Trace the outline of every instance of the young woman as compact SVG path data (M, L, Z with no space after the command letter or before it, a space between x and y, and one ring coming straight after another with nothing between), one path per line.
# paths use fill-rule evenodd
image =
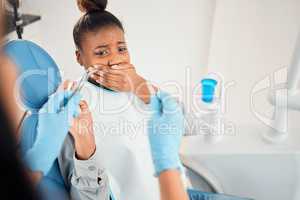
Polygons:
M77 48L76 55L79 64L86 69L95 68L99 71L91 76L90 80L86 84L81 93L83 97L87 102L93 120L92 124L96 141L97 148L93 158L97 159L98 165L94 169L94 173L101 171L104 169L108 170L109 185L113 195L118 199L143 199L148 200L159 199L159 186L157 180L153 175L154 169L152 162L147 133L147 124L150 117L150 107L149 105L151 93L157 89L153 86L149 86L145 78L138 74L130 60L130 56L126 42L123 26L119 19L106 10L107 0L77 0L79 7L84 13L75 26L73 31L74 41ZM63 177L68 177L70 173L63 171ZM62 165L63 159L60 159Z
M86 69L93 67L99 67L99 72L92 77L93 84L100 85L111 90L121 92L130 92L136 95L145 103L149 103L150 94L145 79L136 72L135 67L131 62L130 56L126 42L123 26L119 19L109 12L105 10L107 4L107 0L77 0L80 10L86 13L79 19L79 20L75 26L73 32L74 41L77 48L76 54L78 62L81 65Z

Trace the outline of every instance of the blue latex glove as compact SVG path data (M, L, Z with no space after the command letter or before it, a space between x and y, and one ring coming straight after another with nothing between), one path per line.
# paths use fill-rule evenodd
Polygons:
M60 152L66 136L68 133L73 118L79 114L79 104L81 96L77 94L72 97L70 101L66 104L64 109L60 111L60 106L61 102L65 102L67 98L71 96L72 91L62 91L55 94L51 96L46 104L42 108L39 112L38 121L37 134L36 139L32 148L27 152L26 151L25 160L29 167L33 171L39 171L46 175L49 171Z
M150 105L153 112L152 118L150 119L148 128L150 145L151 149L152 157L155 168L155 175L158 176L162 171L170 169L181 169L182 166L179 157L179 149L182 136L184 129L184 118L183 114L182 109L176 101L176 100L166 93L161 91L159 91L156 96L151 97Z

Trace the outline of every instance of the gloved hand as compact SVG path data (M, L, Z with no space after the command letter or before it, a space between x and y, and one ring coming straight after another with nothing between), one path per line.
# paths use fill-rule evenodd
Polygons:
M178 169L180 170L182 166L179 157L179 149L182 136L184 129L184 118L183 114L182 109L176 101L176 100L166 93L161 91L159 91L156 96L152 96L150 104L153 114L149 122L148 131L153 163L155 168L155 175L158 176L162 171L170 169Z
M64 109L60 110L60 106L61 102L65 102L71 95L72 91L61 91L63 92L58 92L51 96L50 97L47 103L43 106L39 112L37 132L35 142L32 148L26 153L25 157L25 161L29 167L33 171L39 171L46 175L49 171L60 152L66 136L71 125L72 119L79 114L79 104L81 96L77 94L73 96L69 102L65 105Z

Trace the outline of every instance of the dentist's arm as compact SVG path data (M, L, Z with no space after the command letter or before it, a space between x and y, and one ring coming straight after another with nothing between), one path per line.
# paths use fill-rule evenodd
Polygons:
M184 188L182 181L180 177L180 173L181 163L178 154L182 135L184 130L184 119L182 111L180 107L176 101L170 96L166 93L159 91L156 96L152 96L150 104L153 112L153 115L149 123L149 138L153 161L155 169L155 174L159 179L161 195L161 200L187 200L188 198L187 194Z
M159 180L161 195L161 200L188 200L188 198L181 179L180 174L181 173L176 170L170 170L172 169L161 172L159 176Z
M74 117L78 115L80 96L78 95L73 96L71 100L66 104L64 109L60 110L61 103L66 101L71 95L71 91L64 91L62 92L58 92L51 96L46 104L42 108L39 112L37 132L37 136L32 148L26 152L25 157L25 161L30 170L30 174L34 181L38 182L42 176L47 174L52 166L55 160L58 156L66 136L71 125L71 122Z

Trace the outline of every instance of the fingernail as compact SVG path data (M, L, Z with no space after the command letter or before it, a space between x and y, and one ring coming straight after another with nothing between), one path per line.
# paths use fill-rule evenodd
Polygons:
M119 66L118 65L114 65L110 67L113 69L118 69Z
M105 73L104 71L99 71L98 74L103 76Z
M101 83L103 81L100 77L100 79L96 80L97 83Z

